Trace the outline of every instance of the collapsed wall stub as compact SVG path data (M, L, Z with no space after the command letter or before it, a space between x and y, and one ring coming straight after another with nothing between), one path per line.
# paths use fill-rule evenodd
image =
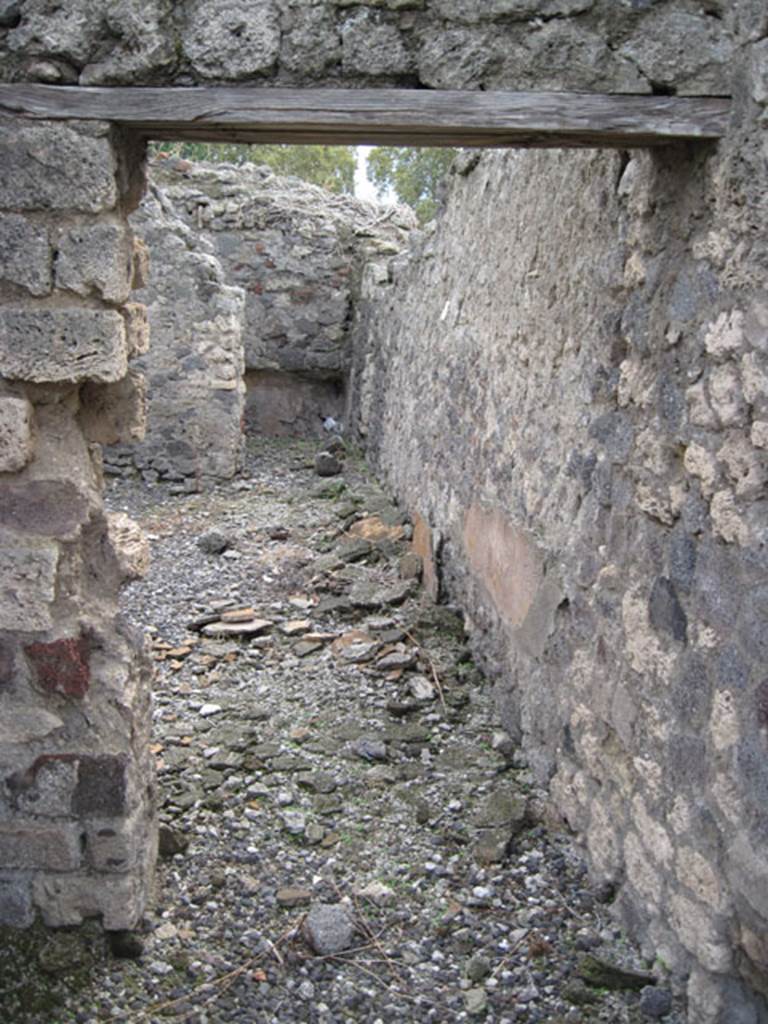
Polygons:
M247 389L245 414L249 429L256 433L276 435L320 435L324 417L341 418L350 353L348 330L353 301L365 266L385 268L387 259L401 250L408 230L416 226L412 212L404 207L384 207L329 192L312 184L272 174L267 168L247 164L240 166L199 163L173 159L156 159L151 167L152 178L189 230L215 252L227 281L244 289L245 304L242 336Z
M755 481L749 456L760 455L763 418L752 422L748 450L740 442L748 411L759 412L764 348L765 196L766 12L761 1L617 5L599 0L512 1L473 8L449 2L297 5L264 1L243 5L151 3L138 18L131 3L63 10L40 1L2 11L0 34L5 80L144 84L248 81L335 84L413 85L735 94L731 130L717 152L650 159L651 185L634 196L637 258L623 267L630 352L623 387L628 418L660 425L666 443L647 474L648 508L622 505L623 557L638 574L622 614L622 639L604 642L612 657L636 661L628 697L640 693L637 732L622 737L567 642L510 656L541 660L550 649L565 660L550 662L561 699L583 702L589 714L563 728L561 794L577 807L572 822L592 836L601 791L617 773L630 784L631 798L615 811L634 816L613 870L626 875L623 902L634 933L691 959L691 1021L763 1021L766 966L761 847L765 701L756 659L764 656L761 504L747 496ZM4 703L0 835L1 914L3 921L27 925L37 911L55 925L102 913L106 927L129 927L141 914L151 873L152 845L147 823L152 797L146 742L147 688L142 659L114 619L118 577L128 569L128 524L108 543L90 440L102 441L104 410L135 434L134 401L126 391L127 354L137 347L141 316L103 276L105 265L124 266L118 255L93 267L93 245L71 243L69 277L58 269L68 222L125 240L125 211L138 197L135 149L107 123L4 120L0 180L4 249L0 346L3 487L13 499L4 502L0 683ZM678 750L654 704L674 692L691 707L704 748L690 756L706 796L670 819L666 802L680 781L660 752ZM695 609L663 547L643 546L651 529L671 538L678 522L699 523L690 540L711 580L706 626L694 633ZM661 328L664 305L674 294L680 253L711 265L719 291L692 290L695 326L722 324L702 332ZM666 371L661 353L702 370L684 404L701 454L669 425L677 400L660 375L646 385L647 366ZM560 549L545 513L520 541L531 581L572 544ZM662 515L674 472L689 475L690 518L667 524L653 514L655 477L664 478ZM618 455L593 466L600 525L631 488L613 467ZM467 525L466 555L452 560L450 522L442 552L446 567L471 564L472 534L487 529L509 539L484 502ZM545 512L548 480L534 474L516 510L527 532ZM673 222L689 216L683 254L674 238L663 254L657 251L664 210ZM670 834L677 821L693 823L686 867ZM579 246L611 210L599 202L574 236ZM555 300L560 263L537 300L543 307ZM712 880L707 842L718 851L726 877ZM641 776L647 743L665 766ZM478 594L485 566L482 550L473 561ZM617 605L606 574L603 615ZM493 450L493 433L477 438L478 452ZM668 903L668 925L646 909ZM497 614L487 595L477 615ZM98 254L126 252L100 242ZM64 475L71 502L56 491ZM740 644L729 661L726 639ZM632 621L644 642L632 644ZM579 218L578 193L568 216ZM718 691L710 672L723 672ZM704 677L704 707L696 709ZM432 526L442 529L435 503Z
M143 438L110 446L104 450L105 466L109 473L127 473L136 468L149 483L164 479L186 489L200 489L208 483L233 477L242 466L244 397L243 327L245 299L242 289L227 283L225 273L210 244L186 226L162 192L152 186L129 221L147 255L149 265L145 285L134 297L146 304L152 347L134 361L135 370L147 381L147 420Z
M400 250L416 219L408 208L361 202L291 178L278 177L264 167L198 163L160 156L150 164L151 186L129 223L146 250L149 266L146 285L133 296L146 304L153 346L134 361L133 369L146 380L147 421L143 439L106 446L104 456L106 472L125 475L138 470L148 482L171 481L179 488L193 490L233 476L241 469L245 430L272 436L321 436L327 416L341 421L345 404L345 384L350 358L348 328L362 272L386 274L386 261Z

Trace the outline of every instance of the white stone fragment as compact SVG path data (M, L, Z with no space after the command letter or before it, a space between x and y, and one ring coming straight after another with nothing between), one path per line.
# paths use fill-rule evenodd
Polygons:
M31 404L25 399L11 396L0 397L0 472L18 472L33 458L34 446L32 425L33 421L33 412Z
M724 359L738 352L742 346L744 338L744 313L739 310L733 310L728 313L723 312L709 325L705 333L704 341L707 352L717 359Z

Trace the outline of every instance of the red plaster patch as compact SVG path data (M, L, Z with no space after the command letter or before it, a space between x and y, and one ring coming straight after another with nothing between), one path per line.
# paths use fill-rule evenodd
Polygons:
M74 697L83 697L87 691L90 683L89 644L85 636L74 638L67 638L47 643L34 643L25 647L25 652L35 673L38 683L44 690Z

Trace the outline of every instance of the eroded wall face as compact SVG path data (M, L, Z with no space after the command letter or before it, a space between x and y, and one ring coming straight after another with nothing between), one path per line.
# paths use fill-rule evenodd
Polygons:
M134 364L147 381L147 420L143 438L108 447L104 455L107 472L126 475L137 469L148 482L173 481L177 487L195 491L219 480L232 478L242 467L244 447L243 423L245 386L244 381L243 330L245 303L243 289L230 285L212 246L185 225L162 192L152 187L131 218L131 225L148 259L148 267L135 298L146 304L152 345Z
M736 5L730 0L664 0L625 0L312 0L191 0L182 4L164 0L73 0L62 6L46 0L28 0L23 4L7 4L0 16L0 39L6 76L49 83L95 85L179 83L183 85L250 81L286 85L390 85L448 89L453 88L579 90L643 94L658 91L713 95L728 93L733 44L728 22ZM761 0L744 0L737 6L759 10Z
M493 155L458 167L446 216L406 261L394 266L394 285L365 289L353 399L358 431L393 490L431 529L430 553L441 569L440 591L465 609L479 654L497 678L501 718L522 744L564 818L586 841L595 878L618 886L618 911L649 953L673 965L679 985L687 985L692 1023L768 1020L768 858L768 684L766 677L768 602L768 438L768 270L766 27L755 20L741 41L732 132L719 148L673 148L652 154L549 153Z
M129 152L106 124L20 125L0 123L0 612L0 924L29 925L38 913L49 925L70 925L98 915L110 930L135 927L144 906L154 858L154 776L148 748L150 706L148 665L136 640L123 629L116 610L120 581L146 568L146 546L137 527L122 515L108 516L102 508L100 442L141 434L143 413L141 380L129 370L131 356L144 349L147 339L145 309L129 300L134 274L134 248L125 213L141 184L130 170Z
M242 290L245 300L242 322L242 346L248 391L245 414L249 431L276 436L322 436L325 417L339 418L351 355L349 325L364 265L381 269L392 255L400 251L416 217L406 207L384 207L334 193L292 177L275 176L268 168L249 164L239 166L157 158L152 165L150 174L161 190L168 216L176 216L186 227L187 245L204 248L220 263L224 280ZM157 384L150 373L150 419L147 445L154 442L152 393L162 406L166 376L183 394L187 375L168 376L174 372L167 362L158 363ZM146 231L150 249L164 246L165 231L158 236L156 209L145 204L139 231ZM153 272L167 282L165 307L179 289L178 274L158 268ZM178 308L175 338L188 331L189 310L182 303ZM155 351L148 356L153 365L162 357ZM149 302L151 323L157 306ZM201 355L199 346L192 345L193 354ZM178 344L169 336L167 345Z

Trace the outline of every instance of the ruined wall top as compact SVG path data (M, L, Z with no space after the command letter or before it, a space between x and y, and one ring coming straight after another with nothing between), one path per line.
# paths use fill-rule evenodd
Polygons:
M0 4L0 76L5 80L87 85L132 85L242 83L285 85L410 86L416 88L592 91L641 94L728 95L733 39L739 32L738 18L744 4L723 0L364 0L190 0L181 4L163 0L4 0Z

